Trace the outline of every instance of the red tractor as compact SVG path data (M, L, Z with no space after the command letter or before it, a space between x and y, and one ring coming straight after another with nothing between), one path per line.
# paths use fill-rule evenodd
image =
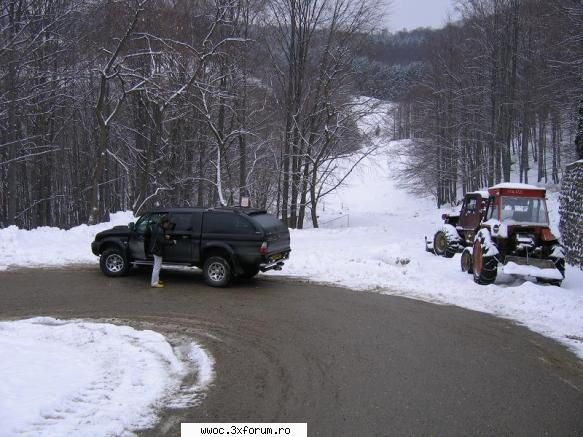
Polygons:
M473 274L475 282L484 285L494 283L500 265L503 273L514 275L533 276L538 281L560 286L565 274L564 252L558 240L550 230L544 188L523 184L503 183L490 188L487 192L475 192L466 194L459 216L444 214L445 223L443 228L435 234L433 244L425 243L428 249L441 256L450 257L461 251L461 270Z

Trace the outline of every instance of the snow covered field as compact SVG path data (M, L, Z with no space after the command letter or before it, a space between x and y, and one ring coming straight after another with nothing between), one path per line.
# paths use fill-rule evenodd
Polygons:
M186 407L195 403L213 378L213 359L198 345L190 341L173 348L164 336L152 331L139 331L130 327L73 320L64 321L46 317L0 323L0 435L23 435L46 436L69 435L131 435L132 431L156 424L158 407L170 405ZM184 376L197 371L197 383L193 386L182 387Z

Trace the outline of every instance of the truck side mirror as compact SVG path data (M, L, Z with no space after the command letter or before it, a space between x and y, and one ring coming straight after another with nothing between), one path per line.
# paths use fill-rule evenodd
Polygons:
M130 231L134 231L135 229L135 224L134 222L130 222L128 225L128 227Z

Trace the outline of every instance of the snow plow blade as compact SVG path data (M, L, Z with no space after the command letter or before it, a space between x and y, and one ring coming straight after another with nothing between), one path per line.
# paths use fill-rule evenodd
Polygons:
M502 268L502 272L507 274L536 277L537 278L552 280L562 280L563 278L561 272L557 269L552 261L539 259L513 256L506 256L505 263Z

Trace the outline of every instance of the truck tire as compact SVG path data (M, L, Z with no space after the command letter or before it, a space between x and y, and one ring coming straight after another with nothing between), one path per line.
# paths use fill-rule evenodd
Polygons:
M435 254L439 256L443 256L447 258L452 258L457 251L455 247L453 247L452 243L444 231L437 231L434 237L433 248Z
M205 281L209 286L222 288L228 286L232 277L230 264L226 259L220 256L210 256L205 262L203 266L203 274Z
M102 252L100 256L100 268L105 275L109 277L118 277L127 275L130 269L130 265L125 255L121 249L117 248L109 248Z
M485 250L481 242L478 240L474 242L472 258L473 258L473 278L475 282L481 285L488 285L494 283L497 275L497 271L498 261L495 256L485 256L484 254Z
M462 272L467 272L465 273L472 274L473 272L473 262L471 250L470 248L466 247L463 251L460 258L461 268Z

